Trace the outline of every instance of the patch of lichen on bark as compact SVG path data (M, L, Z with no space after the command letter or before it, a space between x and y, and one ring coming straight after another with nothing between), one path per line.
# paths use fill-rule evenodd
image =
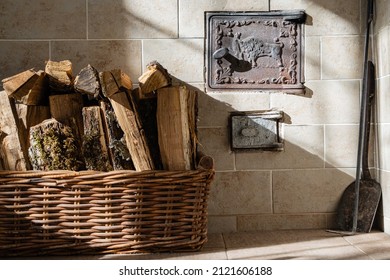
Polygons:
M82 150L85 160L86 168L90 170L105 171L109 171L113 170L112 166L108 157L108 154L101 149L100 137L99 132L95 131L91 133L84 135L83 140Z
M30 141L29 156L34 170L70 170L75 171L84 169L84 164L78 144L78 142L71 128L63 124L56 122L46 123L45 127L39 126L32 128L30 132Z

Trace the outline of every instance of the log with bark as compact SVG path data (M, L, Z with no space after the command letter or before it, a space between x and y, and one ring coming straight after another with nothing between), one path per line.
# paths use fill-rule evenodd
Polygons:
M135 104L133 96L124 91L112 95L109 99L118 121L118 123L124 133L127 147L130 153L136 171L149 170L154 170L154 165L153 160L151 155L143 128Z
M84 107L82 112L83 116L84 128L84 132L82 144L82 150L86 166L86 168L90 170L105 171L109 171L113 170L113 169L109 155L106 138L101 115L101 110L99 106L93 106L89 107Z
M99 76L103 94L109 101L116 116L117 121L124 134L127 148L128 148L135 170L139 171L146 170L153 170L155 167L146 138L139 115L135 100L130 91L132 88L132 83L130 78L125 73L116 69L111 71L107 71L99 73Z
M108 148L114 171L115 170L133 170L134 166L132 161L131 156L126 143L126 138L123 131L120 127L116 116L112 107L110 103L102 101L100 106L102 111L103 119L103 125L108 144Z
M30 128L30 140L29 157L34 170L70 170L77 171L85 168L85 166L81 155L81 151L75 134L71 127L54 119L50 119Z
M189 170L194 169L195 165L196 143L197 143L196 134L196 99L197 95L196 91L190 89L185 86L171 86L162 88L157 91L157 117L159 145L163 165L165 170Z
M101 94L101 88L99 78L99 74L97 70L89 64L88 66L82 69L76 77L74 82L74 86L75 90L83 94L85 94L91 99L93 98L98 99Z

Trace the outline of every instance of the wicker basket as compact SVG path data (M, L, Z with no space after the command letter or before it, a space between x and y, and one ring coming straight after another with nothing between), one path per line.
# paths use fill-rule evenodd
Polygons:
M80 172L60 171L41 172L33 171L22 172L0 171L0 256L21 256L83 254L102 254L183 251L195 251L200 249L207 240L207 205L210 183L214 174L214 169L201 169L189 171L118 171L106 172L84 171Z

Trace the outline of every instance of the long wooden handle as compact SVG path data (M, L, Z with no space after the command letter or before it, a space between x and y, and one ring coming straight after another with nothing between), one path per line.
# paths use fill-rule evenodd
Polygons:
M359 133L358 148L357 163L356 172L355 189L354 212L353 219L352 232L356 232L357 228L359 205L359 194L361 178L362 172L361 173L363 158L363 139L366 134L365 130L367 105L368 98L366 93L367 93L367 76L368 69L367 65L368 61L368 52L370 32L371 23L373 19L373 0L368 0L367 5L367 13L366 32L364 50L364 57L363 82L363 86L361 96L361 107L360 114Z
M368 61L367 66L367 92L364 94L367 94L367 100L366 113L365 111L366 116L366 120L364 125L366 126L363 141L363 146L362 169L362 179L372 179L369 171L368 160L369 143L370 135L370 129L371 123L370 125L371 115L371 108L373 103L373 99L375 95L375 89L376 91L375 82L376 77L375 74L375 67L372 61Z

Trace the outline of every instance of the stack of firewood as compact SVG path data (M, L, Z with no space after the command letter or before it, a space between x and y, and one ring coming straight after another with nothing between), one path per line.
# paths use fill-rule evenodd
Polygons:
M84 68L74 77L72 71L72 62L66 61L47 61L44 72L31 69L2 80L4 91L0 91L0 169L9 170L90 170L105 171L131 169L139 171L163 169L168 170L190 170L195 168L196 138L196 92L185 85L172 85L172 79L168 72L157 62L150 63L146 70L138 80L138 87L134 88L133 83L128 75L119 69L98 72L91 64Z

